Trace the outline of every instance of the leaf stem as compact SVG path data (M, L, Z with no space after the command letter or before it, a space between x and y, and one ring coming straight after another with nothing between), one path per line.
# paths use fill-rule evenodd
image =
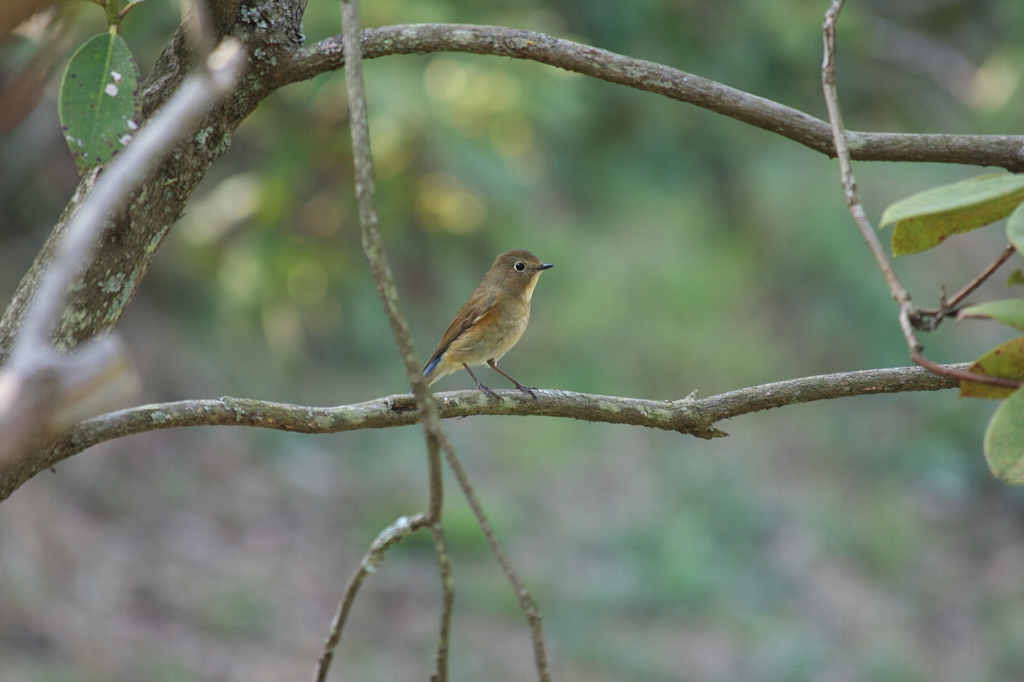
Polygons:
M119 11L119 0L105 0L103 4L106 13L106 17L109 27L110 33L117 33L120 23L122 17Z
M972 293L1004 264L1017 249L1012 245L1008 245L1001 254L976 277L959 290L953 297L946 301L943 295L939 309L921 309L917 311L917 317L911 320L915 327L922 331L933 331L946 316L956 312L958 305L968 296Z

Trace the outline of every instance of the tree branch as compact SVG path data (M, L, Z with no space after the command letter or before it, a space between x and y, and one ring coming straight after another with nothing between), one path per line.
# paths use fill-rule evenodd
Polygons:
M536 667L540 682L550 682L550 672L547 656L540 611L527 588L519 577L509 556L498 539L461 461L453 450L446 452L446 460L456 479L499 565L512 586L522 611L526 617L531 633L531 639ZM478 394L489 400L488 396L479 390ZM538 393L535 388L533 393Z
M258 10L237 12L238 0L221 0L211 3L219 39L229 33L240 39L248 55L248 67L238 88L223 103L215 107L186 139L161 158L155 173L134 192L124 209L115 213L104 228L103 247L73 283L54 338L66 349L112 328L139 285L168 231L180 216L191 193L205 175L210 165L230 148L232 133L265 97L283 84L279 79L280 64L301 46L301 18L306 0L262 4ZM76 212L94 191L97 175L90 172L81 181L57 225L21 281L0 321L0 365L6 363L29 302ZM166 102L192 70L195 56L187 28L181 26L164 50L141 89L143 123Z
M985 269L947 300L943 288L940 298L940 307L936 309L918 309L919 321L917 327L923 331L934 331L946 316L957 313L958 306L990 277L1016 252L1016 248L1012 244L1006 246L1001 254L994 259Z
M786 137L815 151L834 158L835 148L829 123L792 108L677 69L539 33L502 27L461 24L415 24L366 29L360 34L365 59L397 54L416 54L440 52L458 52L532 60L692 104ZM846 132L850 153L854 160L930 162L1002 167L1013 172L1024 172L1024 136L996 135L927 135L887 133ZM282 65L281 78L289 82L307 79L344 66L340 35L296 51L291 62Z
M359 590L367 575L375 570L382 560L387 549L399 542L407 535L428 525L427 515L419 514L410 518L403 516L382 531L373 542L346 586L334 617L314 674L314 682L325 682L346 622Z
M454 589L447 544L442 525L443 499L443 475L439 450L443 449L454 458L454 450L442 428L437 405L425 382L411 333L400 309L395 283L385 254L376 203L373 158L371 152L359 30L359 0L342 0L343 47L347 58L345 71L355 176L355 192L358 204L363 251L369 264L413 393L418 415L422 415L428 462L429 510L425 516L425 524L431 532L437 556L442 588L442 603L434 682L446 682L452 608L454 600ZM353 599L364 574L353 576L354 589L346 591L345 601ZM321 659L318 680L326 676L330 661ZM344 618L337 622L335 642L340 639ZM339 615L345 611L344 600Z
M448 671L448 660L450 645L451 622L455 595L450 556L441 522L434 522L430 527L435 547L441 581L442 595L440 612L438 645L435 657L435 673L431 678L431 682L446 682Z
M100 235L111 214L123 205L133 190L151 173L161 157L169 151L212 106L233 91L247 58L239 40L230 38L223 41L200 72L188 79L136 136L134 141L99 173L93 191L75 213L35 291L13 343L10 358L0 371L0 464L17 455L37 439L74 423L54 417L64 412L76 421L122 403L133 396L139 383L122 342L115 337L95 338L68 353L58 353L51 343L51 330L58 320L72 280L92 258Z
M443 590L441 633L436 661L435 681L444 682L447 675L448 637L452 601L454 596L446 543L441 524L441 479L437 445L441 448L497 560L513 587L530 626L539 680L545 682L550 680L539 610L515 571L509 558L496 537L457 454L441 425L436 400L428 390L408 327L399 307L396 289L385 254L379 230L375 197L374 174L368 127L366 99L362 73L362 49L360 37L358 0L343 0L343 51L347 61L345 68L356 180L355 186L359 209L363 250L369 262L413 391L418 414L422 415L428 448L431 486L431 529L438 554Z
M900 367L811 376L745 388L704 398L663 401L537 389L537 401L517 390L495 390L504 400L487 399L478 389L436 393L441 418L448 419L482 415L548 416L614 424L625 424L687 433L705 439L726 435L713 427L718 421L789 405L861 395L942 390L959 387L956 379L940 376L918 367ZM412 425L420 422L414 398L405 393L355 404L333 407L311 407L228 397L147 405L117 411L79 423L58 441L46 445L35 458L35 474L94 445L130 435L162 429L198 426L244 426L312 434L321 434ZM0 500L5 499L23 480L0 486ZM948 365L950 369L965 370L970 364Z
M911 297L896 273L888 256L866 214L860 200L855 177L853 173L847 133L843 124L836 87L836 23L845 0L833 0L823 22L823 62L821 68L821 75L824 97L829 117L830 129L840 166L840 177L848 209L873 255L887 282L892 296L901 309L912 313ZM907 340L912 350L919 345L911 333Z
M821 69L823 92L829 116L831 129L840 165L840 178L849 211L873 254L887 282L892 296L899 307L898 321L908 347L910 357L917 365L942 376L992 385L1016 388L1021 387L1021 382L1009 379L964 371L941 365L923 356L924 347L917 338L915 326L922 326L922 313L913 306L911 297L893 268L891 262L861 204L852 167L850 151L848 147L848 134L843 124L836 86L836 24L846 0L832 0L823 20L823 59ZM986 277L1003 262L998 260ZM1005 254L1004 260L1012 254L1012 247Z

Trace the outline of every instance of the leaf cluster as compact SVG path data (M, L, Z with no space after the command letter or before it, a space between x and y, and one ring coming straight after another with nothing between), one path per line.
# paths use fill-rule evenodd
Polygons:
M880 226L895 225L892 242L894 255L912 254L935 247L952 234L968 232L1007 218L1006 235L1011 245L1020 253L1024 248L1024 174L988 174L933 188L906 198L889 206L882 215ZM985 438L985 455L993 474L1011 484L1024 484L1024 398L1021 389L963 380L960 392L961 397L1007 399L991 418ZM988 376L1024 382L1024 335L1001 344L976 360L968 371ZM958 318L976 318L996 320L1012 328L1024 331L1024 298L1010 298L965 307L958 312ZM1007 287L1024 281L1021 270L1015 270L1007 281Z

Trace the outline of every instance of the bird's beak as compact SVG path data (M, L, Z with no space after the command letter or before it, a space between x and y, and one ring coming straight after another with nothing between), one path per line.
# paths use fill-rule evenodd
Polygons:
M548 269L553 267L555 265L553 264L548 264L542 263L541 265L537 266L537 270L540 271Z

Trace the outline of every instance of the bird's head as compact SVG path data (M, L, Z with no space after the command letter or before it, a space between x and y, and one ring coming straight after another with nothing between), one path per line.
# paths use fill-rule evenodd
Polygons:
M554 266L544 263L531 252L524 250L511 250L498 255L487 276L492 282L511 294L523 296L528 302L531 297L541 272Z

